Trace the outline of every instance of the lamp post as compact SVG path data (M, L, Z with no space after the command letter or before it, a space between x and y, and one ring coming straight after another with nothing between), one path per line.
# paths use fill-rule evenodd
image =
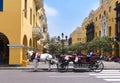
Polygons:
M64 37L64 33L61 34L62 39L61 40L59 35L58 37L58 41L61 42L62 46L61 51L62 49L62 55L64 52L64 41L65 41ZM67 36L65 36L65 37L67 41Z
M61 34L62 38L61 42L62 44L62 53L65 51L63 50L64 48L64 42L63 37L64 39L64 34L63 33Z

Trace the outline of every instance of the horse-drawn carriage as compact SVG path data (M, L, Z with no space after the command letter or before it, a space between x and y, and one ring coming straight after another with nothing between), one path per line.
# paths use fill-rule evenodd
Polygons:
M86 69L88 69L90 72L91 70L95 72L100 72L104 69L104 65L102 61L101 62L100 58L97 58L99 57L95 54L94 53L92 57L88 57L85 55L78 56L66 55L60 55L62 56L58 57L58 61L57 68L59 71L67 71L69 67L70 62L74 63L73 64L73 70Z
M88 57L85 55L78 56L68 55L61 55L61 53L58 57L57 55L57 60L56 60L51 57L53 56L47 53L43 54L38 54L38 53L35 55L40 55L39 58L38 58L34 56L34 52L31 52L31 51L27 53L27 56L33 57L31 56L35 57L33 58L34 68L35 72L38 68L38 62L41 61L47 61L49 65L48 68L49 71L51 69L51 65L54 64L58 65L57 66L58 71L67 71L69 67L70 62L74 63L73 64L73 70L77 70L82 68L86 68L90 70L93 70L95 72L100 72L104 69L104 65L102 61L99 59L98 60L98 56L94 54L93 55L92 57Z

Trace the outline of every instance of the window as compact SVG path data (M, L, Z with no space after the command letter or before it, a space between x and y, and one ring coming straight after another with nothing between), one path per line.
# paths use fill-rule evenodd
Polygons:
M116 4L118 4L118 1L116 1Z
M96 20L97 22L97 18L96 16Z
M27 0L25 0L24 11L25 15L24 13L25 17L27 17Z
M109 12L111 12L111 5L109 8Z
M111 27L109 27L109 36L111 36Z
M104 15L106 15L106 11L104 11Z
M101 31L99 31L99 37L101 37Z
M101 19L101 13L99 16L99 19Z
M97 37L97 32L95 32L95 37Z
M77 38L77 41L81 41L81 38Z
M32 26L32 9L30 7L30 23Z
M0 0L0 12L3 11L3 0Z
M35 26L35 15L33 15L33 26Z

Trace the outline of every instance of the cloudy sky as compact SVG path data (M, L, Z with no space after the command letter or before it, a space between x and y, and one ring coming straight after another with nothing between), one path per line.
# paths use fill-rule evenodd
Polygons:
M82 23L85 18L86 17L90 14L89 13L92 9L94 10L98 8L100 4L100 0L44 0L44 5L45 11L47 18L48 27L48 31L50 35L50 37L61 35L61 33L65 33L63 34L69 36L71 32L72 33L77 27L77 26L81 26Z

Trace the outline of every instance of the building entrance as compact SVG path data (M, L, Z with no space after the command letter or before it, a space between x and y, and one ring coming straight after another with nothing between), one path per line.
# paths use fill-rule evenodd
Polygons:
M8 39L4 34L0 32L0 65L3 64L9 64L9 47L7 46L9 43Z
M115 54L118 58L119 56L119 44L117 43L115 43Z

